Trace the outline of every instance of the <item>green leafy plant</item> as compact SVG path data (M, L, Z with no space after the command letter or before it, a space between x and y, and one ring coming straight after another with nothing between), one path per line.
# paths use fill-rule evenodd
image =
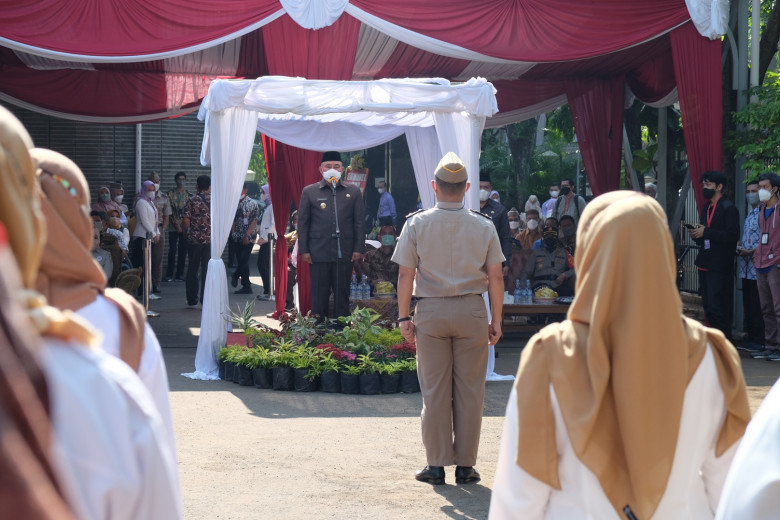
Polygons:
M368 374L378 373L381 363L375 360L372 354L364 354L359 356L358 357L358 363L359 373Z
M360 366L358 365L343 365L341 368L340 372L349 375L358 375L360 374L362 370Z
M763 84L749 90L747 94L757 96L758 102L750 103L734 114L734 119L737 124L745 126L744 130L737 132L728 143L732 148L736 148L737 155L743 155L746 159L744 169L750 172L749 178L754 178L763 173L770 171L777 171L780 166L780 78L777 73L768 72Z
M222 317L236 327L245 331L253 328L259 325L259 322L253 318L254 310L254 299L246 302L243 309L237 305L236 313L228 309L230 315Z

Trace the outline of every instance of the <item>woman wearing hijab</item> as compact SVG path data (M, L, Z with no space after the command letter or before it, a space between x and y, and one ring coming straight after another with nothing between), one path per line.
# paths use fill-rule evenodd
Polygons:
M152 232L152 242L157 243L160 239L160 232L158 226L158 211L153 201L156 195L156 189L155 184L152 180L147 180L142 183L141 188L138 193L135 203L136 224L133 230L132 235L135 246L133 250L132 262L134 266L143 266L144 242L148 232ZM150 295L150 299L156 299L160 297L155 295ZM143 272L142 278L144 279L147 273Z
M16 118L0 106L0 175L4 188L0 193L0 221L8 231L8 240L19 268L24 289L16 294L27 316L26 325L41 335L41 362L48 382L54 438L52 449L55 469L65 495L77 518L86 520L155 519L176 519L181 517L175 457L168 446L162 421L148 392L136 375L125 363L103 352L97 345L97 334L91 326L70 311L63 311L47 305L46 298L33 290L46 237L46 222L39 207L40 194L33 161L27 149L33 147L29 136ZM61 185L67 197L79 198L78 193L68 180L52 172L41 172ZM88 199L81 206L86 228L90 229Z
M262 191L261 196L265 206L258 228L257 242L260 246L258 256L257 265L263 286L263 294L257 296L256 299L261 300L268 300L270 297L270 264L271 245L267 239L269 234L276 236L274 217L269 185L266 184L261 187Z
M525 204L525 209L526 214L530 208L536 210L538 215L542 215L542 210L537 195L530 195L527 200Z
M517 379L509 400L490 510L491 519L517 518L680 519L713 518L728 467L750 416L745 386L737 352L721 333L684 317L675 281L676 261L665 215L658 203L643 194L623 191L604 194L587 206L582 215L576 266L576 295L565 322L550 325L532 338L522 353ZM630 266L642 265L643 276L637 277Z

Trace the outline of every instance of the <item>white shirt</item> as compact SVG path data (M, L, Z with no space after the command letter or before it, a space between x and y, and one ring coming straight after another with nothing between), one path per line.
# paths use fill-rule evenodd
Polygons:
M735 456L726 480L716 516L718 520L739 519L762 520L774 520L780 517L780 434L780 381L775 383L749 424Z
M165 428L168 443L175 456L176 450L172 416L168 393L169 389L166 367L159 342L152 328L147 322L144 333L144 349L137 374L150 393L159 413ZM99 294L95 301L75 312L87 321L102 334L101 346L104 351L118 359L120 355L120 323L119 310L112 302Z
M623 520L612 506L594 473L578 459L571 445L552 384L550 389L555 420L556 441L559 457L559 474L562 490L556 490L532 477L516 464L517 444L517 396L514 388L509 399L491 501L489 518L493 520L512 519L566 519ZM680 520L713 519L728 468L736 450L736 443L719 458L715 458L715 444L726 413L725 403L711 349L708 345L704 358L686 389L676 450L666 490L652 518L660 520Z
M265 208L260 223L258 227L258 236L264 240L268 240L268 234L271 233L276 237L275 223L273 213L273 207L270 205Z
M182 517L175 458L168 445L162 422L148 392L136 375L126 364L101 350L51 339L44 339L41 360L48 383L52 410L54 464L68 501L80 520L176 520Z
M153 233L153 237L160 234L154 209L153 204L144 199L139 199L135 206L136 216L136 225L133 231L133 238L140 237L145 238L147 230Z

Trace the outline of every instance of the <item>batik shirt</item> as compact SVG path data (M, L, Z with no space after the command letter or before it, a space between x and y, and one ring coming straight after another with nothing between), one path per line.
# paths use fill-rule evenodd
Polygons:
M371 250L365 254L363 262L363 272L367 275L368 279L372 286L375 286L378 281L388 281L397 286L399 271L399 265L391 260L392 252L388 255L384 255L381 249Z
M182 218L188 218L190 222L186 237L188 243L201 245L211 243L210 197L210 196L203 193L200 193L189 199L182 213Z
M257 217L259 213L259 208L256 202L252 199L248 197L244 197L239 203L235 217L231 236L233 240L240 241L246 236L250 225ZM254 240L254 236L249 238Z
M183 192L178 189L175 189L168 192L168 196L172 212L169 222L170 228L176 231L181 231L180 225L181 221L181 214L188 201L191 197L190 191L184 190Z
M743 228L742 241L742 248L748 250L754 249L759 245L760 234L758 222L758 215L760 207L756 207L749 212L746 217ZM741 255L738 259L738 277L745 279L756 280L756 271L754 262L752 257L743 257Z

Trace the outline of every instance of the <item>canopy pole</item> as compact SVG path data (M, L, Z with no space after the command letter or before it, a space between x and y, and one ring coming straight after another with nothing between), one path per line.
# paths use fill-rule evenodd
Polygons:
M140 123L135 125L136 127L136 142L135 165L135 191L136 193L140 192L141 187L142 171L141 164L142 166L142 124Z

